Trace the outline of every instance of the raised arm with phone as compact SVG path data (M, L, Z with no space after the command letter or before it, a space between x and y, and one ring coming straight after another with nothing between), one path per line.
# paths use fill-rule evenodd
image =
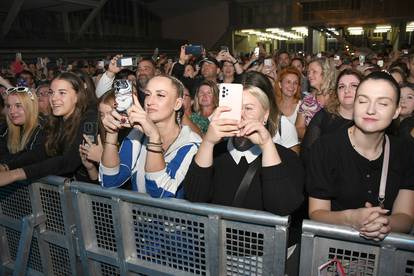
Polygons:
M133 190L150 194L154 197L183 197L183 190L181 184L192 158L196 151L201 138L187 127L179 124L183 93L184 88L181 82L175 78L167 75L153 77L144 89L146 94L144 106L141 106L136 95L133 95L133 104L127 111L128 123L122 121L122 116L114 109L111 114L106 114L103 120L103 125L107 131L102 159L100 166L100 177L103 187L120 187L130 178ZM131 127L130 133L123 141L118 152L117 138L119 129L123 127Z

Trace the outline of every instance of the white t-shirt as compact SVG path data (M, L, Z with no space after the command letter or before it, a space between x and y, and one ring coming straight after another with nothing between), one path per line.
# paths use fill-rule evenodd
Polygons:
M296 120L300 104L301 104L301 101L298 101L298 102L293 113L289 116L286 116L287 119L294 125L295 125Z
M294 146L299 144L299 142L297 132L294 124L291 123L286 116L282 115L280 120L280 124L276 133L272 140L274 142L287 148L290 148Z

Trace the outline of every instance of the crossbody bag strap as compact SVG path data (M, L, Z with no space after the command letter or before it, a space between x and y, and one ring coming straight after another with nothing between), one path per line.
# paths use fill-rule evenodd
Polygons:
M389 162L390 148L390 144L389 139L387 135L385 135L385 142L384 155L382 167L380 183L379 194L378 200L380 205L380 207L384 208L385 194L386 188L386 184L388 172Z
M233 200L232 206L237 207L241 207L253 178L258 168L261 163L261 159L262 158L258 157L251 163L250 162L248 169L245 174L241 182Z

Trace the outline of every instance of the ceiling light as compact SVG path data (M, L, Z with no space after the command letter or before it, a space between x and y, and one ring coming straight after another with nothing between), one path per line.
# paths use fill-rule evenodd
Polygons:
M348 27L347 29L351 36L352 35L362 35L363 33L364 32L362 27Z
M389 25L379 25L374 29L374 33L385 33L391 30L391 26Z

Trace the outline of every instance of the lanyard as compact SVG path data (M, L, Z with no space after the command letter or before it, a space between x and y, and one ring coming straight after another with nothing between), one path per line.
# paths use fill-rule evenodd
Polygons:
M385 194L387 177L389 164L390 144L389 139L387 135L385 135L385 145L383 162L382 167L381 175L379 192L378 201L381 208L384 208Z

